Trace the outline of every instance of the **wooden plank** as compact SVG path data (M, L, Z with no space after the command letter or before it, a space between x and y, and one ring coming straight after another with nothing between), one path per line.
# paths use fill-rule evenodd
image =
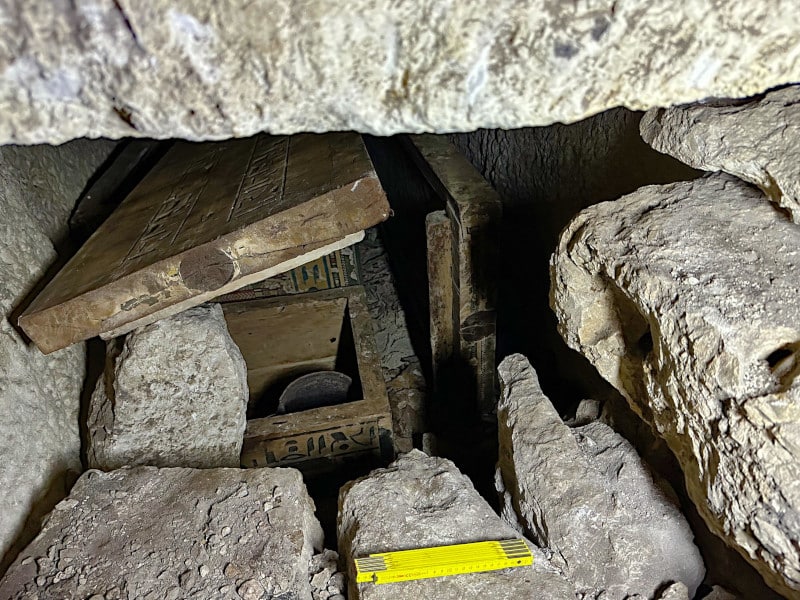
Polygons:
M303 469L303 463L345 460L370 455L385 462L391 460L392 435L391 412L380 366L380 360L372 336L372 326L363 289L359 285L340 289L283 298L287 306L296 305L298 315L304 311L309 316L322 305L318 302L328 302L332 299L345 299L349 324L357 362L357 373L363 397L346 403L281 415L248 420L242 452L242 465L248 467L277 466L294 466ZM246 315L251 301L241 303L241 315ZM224 306L231 328L230 310L232 304ZM269 326L264 328L263 336L273 329ZM249 361L249 355L243 350L244 360ZM309 333L314 325L306 327Z
M445 211L435 211L426 216L430 322L430 331L434 395L439 391L439 378L442 371L452 359L455 339L453 291L454 293L454 281L452 253L452 234L450 222Z
M267 388L281 378L294 374L317 370L334 369L347 300L343 297L329 299L301 298L297 302L287 303L271 300L225 303L223 307L231 336L246 359L251 400L257 402Z
M352 132L320 135L306 134L289 137L256 136L252 138L208 143L177 142L20 317L19 324L45 354L96 335L115 336L313 260L361 239L363 230L387 218L390 209L360 137Z
M407 138L407 147L431 186L447 199L446 212L451 222L453 234L453 269L456 281L454 296L458 316L455 345L468 368L472 389L482 412L491 411L495 404L496 297L497 293L496 275L498 262L499 230L502 208L499 196L462 154L444 136L420 135Z

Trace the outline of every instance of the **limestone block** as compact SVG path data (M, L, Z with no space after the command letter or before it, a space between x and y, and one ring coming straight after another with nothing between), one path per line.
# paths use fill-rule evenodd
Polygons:
M308 566L315 548L321 549L322 532L300 473L293 469L205 469L137 467L108 472L88 471L77 482L68 499L58 504L35 541L21 554L0 583L0 596L11 600L45 598L165 599L194 598L236 599L289 598L311 600Z
M688 524L672 500L655 481L630 444L604 423L596 422L572 429L565 425L540 387L536 373L524 356L516 354L506 358L500 365L501 397L498 407L499 439L499 464L503 487L521 524L536 542L553 553L550 560L574 582L578 591L591 597L620 600L636 594L651 599L666 583L680 582L694 592L703 579L705 569Z
M105 374L99 381L91 400L89 419L90 443L88 455L91 468L109 470L129 465L180 466L202 468L239 466L245 426L248 391L245 361L228 331L221 307L217 303L193 308L134 331L125 338L121 352L111 346Z
M46 146L0 148L0 321L0 486L0 575L14 556L37 532L40 518L65 495L72 478L69 471L79 472L81 468L78 417L85 366L85 353L82 344L46 357L29 345L12 325L13 313L57 258L54 246L66 233L66 219L90 176L114 147L114 143L77 141L58 148Z
M690 166L709 171L721 170L759 186L770 199L789 213L795 222L800 222L800 166L795 153L800 134L800 86L791 86L764 94L748 102L723 101L680 106L664 109L660 108L649 110L640 123L642 137L658 151L674 156Z
M577 120L616 105L640 109L714 97L743 97L800 78L795 0L685 0L601 0L577 4L555 0L499 0L487 6L485 2L354 0L345 5L319 0L257 0L243 5L232 0L170 0L61 3L1 1L0 10L5 34L0 56L0 142L60 142L78 136L138 136L216 139L260 132L291 133L301 131L356 130L386 135L402 131L471 131L481 127L511 128Z
M368 476L347 485L341 491L338 529L340 551L348 564L351 600L372 600L406 598L453 600L468 598L517 599L535 597L539 600L563 600L575 597L572 585L561 576L534 545L529 544L535 557L533 566L508 570L395 583L390 585L356 584L353 559L370 553L498 539L516 538L520 535L500 519L474 488L470 480L446 459L427 456L418 450L413 450L384 469L375 470Z
M567 344L583 353L667 442L683 468L688 492L710 529L733 546L759 570L769 585L786 596L800 594L800 379L800 306L794 300L800 290L800 229L773 208L760 191L731 176L719 173L690 182L643 188L616 201L598 204L581 212L565 230L552 260L551 301Z

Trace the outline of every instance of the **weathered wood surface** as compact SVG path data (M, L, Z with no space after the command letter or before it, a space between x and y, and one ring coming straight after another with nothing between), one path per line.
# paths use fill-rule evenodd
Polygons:
M452 238L452 230L450 221L445 211L435 211L427 215L426 221L428 267L430 330L434 394L439 391L441 370L453 357L455 337L454 324L455 320L453 295L454 285Z
M318 298L313 293L298 297L297 301L288 302L283 298L224 303L223 307L230 334L245 358L247 364L248 382L251 400L257 402L269 386L288 376L299 375L318 370L334 370L347 301L346 297Z
M496 192L460 152L444 136L421 135L408 137L406 146L432 187L446 199L446 212L452 226L453 295L455 306L454 347L466 367L465 374L470 380L469 391L475 394L480 409L485 412L491 410L495 403L495 372L497 271L500 221L502 212L501 202Z
M300 265L363 238L363 230L389 217L389 206L360 137L352 132L320 135L306 134L289 137L256 136L249 139L197 144L179 141L163 158L19 318L20 325L45 354L96 335L112 337Z
M372 327L363 288L358 285L339 289L282 298L287 310L297 315L304 313L311 319L323 304L345 300L348 319L340 320L340 324L351 328L357 364L357 375L362 391L361 398L343 404L306 410L290 414L248 420L242 451L242 465L246 467L289 466L306 469L303 465L313 465L312 470L319 470L319 465L369 456L387 463L392 457L392 425L387 393L380 366L380 358L374 344ZM242 333L237 319L244 328L250 306L260 307L277 306L277 300L244 301L238 310L233 303L224 306L232 335ZM325 344L330 342L330 330L315 330L315 323L306 323L304 332L297 331L308 343L305 348L317 347L311 351L326 355ZM253 348L246 346L241 348L247 365L264 363L263 356L249 354ZM268 338L273 328L264 318L252 335ZM301 354L296 346L284 359L273 357L284 364L293 360L294 355ZM281 327L282 314L274 313L274 327ZM347 336L342 331L335 343ZM302 322L294 320L296 327L302 327ZM311 337L317 337L317 342L311 342Z

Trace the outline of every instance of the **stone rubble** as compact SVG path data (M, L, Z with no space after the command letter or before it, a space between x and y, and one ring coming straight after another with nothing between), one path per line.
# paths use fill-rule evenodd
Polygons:
M33 543L19 556L0 583L0 597L11 600L61 598L176 600L183 598L213 598L223 600L312 600L308 574L313 551L322 547L322 531L314 515L314 505L307 492L299 472L293 469L206 469L135 467L108 472L88 471L78 480L69 497L58 505Z
M724 171L756 185L774 202L788 212L794 222L800 223L800 167L795 155L796 144L800 136L800 86L795 85L773 91L749 101L724 101L651 109L643 118L640 124L641 136L656 150L673 156L693 167L709 171Z
M551 553L550 562L562 570L584 597L621 600L637 594L650 599L668 582L683 582L693 594L703 579L705 569L690 528L671 496L663 491L664 482L656 482L631 445L604 423L594 422L571 429L562 420L540 387L536 373L524 356L516 354L505 358L498 369L501 385L501 397L498 405L499 451L499 484L507 499L505 513L512 511L527 533L541 546Z
M220 305L212 304L193 308L137 330L126 336L121 350L111 343L105 374L99 381L91 400L89 419L90 443L88 453L90 467L109 470L129 465L143 465L206 468L239 466L245 425L248 396L246 366L240 351L231 338Z
M322 553L314 555L311 560L309 568L309 575L312 591L312 600L343 600L346 589L346 577L344 573L339 571L338 565L339 557L338 553L326 548Z
M80 399L86 364L84 344L45 356L28 344L16 327L16 312L57 258L67 233L66 223L75 202L94 171L115 147L113 142L80 140L60 147L43 146L27 147L3 146L0 150L0 286L0 444L0 577L13 558L37 532L40 519L65 495L72 481L81 470L79 421Z
M343 10L336 2L255 0L244 5L230 0L62 3L43 11L38 2L0 2L6 40L0 52L0 143L62 142L75 137L140 136L157 138L216 139L270 132L354 130L382 135L424 131L472 131L481 127L513 128L577 120L620 104L635 109L683 103L709 97L743 97L800 78L800 57L792 42L800 32L794 0L683 0L625 0L575 4L554 0L496 0L489 8L482 2L351 0Z
M775 590L791 598L800 594L800 459L800 362L800 304L790 301L800 290L800 229L773 208L760 191L728 174L711 174L692 182L645 187L616 201L598 204L581 212L565 230L552 260L552 303L566 344L582 353L666 441L681 464L689 494L710 529L747 558Z
M341 490L338 530L340 552L347 563L350 586L348 598L352 600L394 600L401 598L449 600L462 600L466 598L491 598L495 600L516 600L534 597L538 600L567 600L575 597L573 586L551 565L538 548L529 543L535 558L533 566L506 570L394 583L390 585L355 584L353 558L376 552L519 537L518 533L499 518L466 477L449 460L427 456L419 450L412 450L384 469L378 469L363 478L350 483Z

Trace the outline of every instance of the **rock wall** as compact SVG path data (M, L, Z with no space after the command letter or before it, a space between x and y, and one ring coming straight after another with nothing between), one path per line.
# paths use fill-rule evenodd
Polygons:
M256 0L243 5L237 1L187 0L54 2L1 0L0 9L5 39L0 51L0 142L59 142L79 136L142 136L205 139L245 136L264 130L276 133L351 129L386 134L404 131L467 131L482 127L510 128L573 121L619 105L640 109L715 97L745 97L782 83L800 80L800 23L794 18L795 0L689 0L678 4L668 0L601 0L581 2L554 0L499 0L488 6L483 2L355 0L346 5L318 0Z
M688 492L707 524L756 567L771 587L792 598L800 595L800 554L797 535L800 530L800 443L800 371L797 355L800 344L800 316L794 299L800 287L797 265L800 229L771 205L759 190L729 175L716 173L691 182L662 186L648 186L616 201L597 205L581 212L565 231L553 259L552 299L566 343L583 353L670 445L684 471Z
M17 310L57 257L53 242L63 239L68 216L90 176L113 148L114 143L77 141L60 147L41 146L25 148L9 146L0 148L0 308L3 318L0 324L0 480L0 574L4 571L15 553L32 537L38 527L38 519L65 495L69 471L80 472L79 402L85 366L84 350L81 344L45 357L23 339L12 324Z

